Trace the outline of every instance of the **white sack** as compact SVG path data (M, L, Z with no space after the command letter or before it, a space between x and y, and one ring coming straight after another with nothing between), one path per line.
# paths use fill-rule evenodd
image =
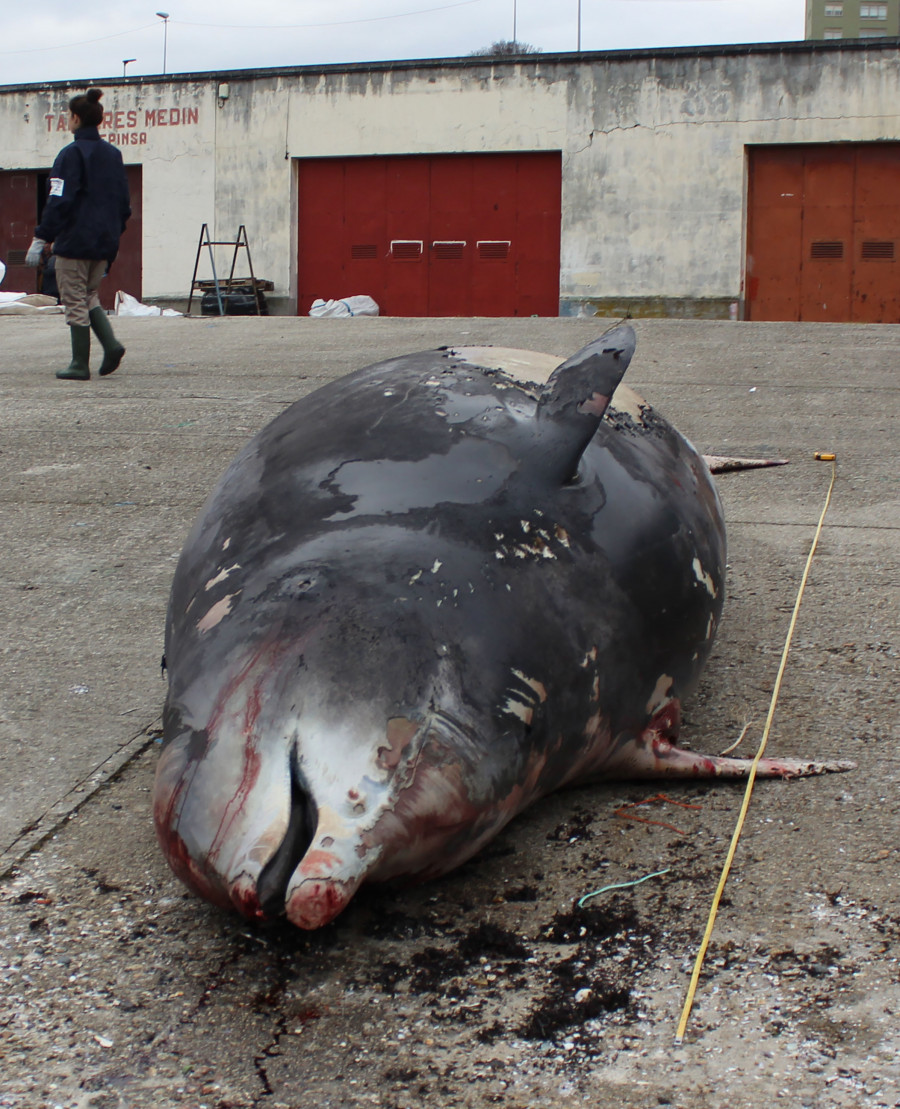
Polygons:
M318 299L313 302L308 314L312 317L325 317L336 318L356 316L379 316L379 305L368 295L356 295L336 300L328 300Z
M134 297L121 290L116 291L114 314L118 316L145 317L154 316L180 316L183 314L172 309L162 309L157 306L144 305Z
M23 292L0 292L0 315L22 315L40 313L59 313L64 312L62 306L58 304L55 298L42 294L27 294Z

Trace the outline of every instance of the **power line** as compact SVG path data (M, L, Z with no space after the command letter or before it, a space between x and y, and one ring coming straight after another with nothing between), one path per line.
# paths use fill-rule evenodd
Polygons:
M466 6L482 2L482 0L458 0L460 2L382 16L317 23L303 23L284 25L231 25L212 23L201 23L177 20L171 21L182 26L202 27L209 29L270 30L322 28L376 22L409 17Z
M97 43L124 36L137 33L159 25L154 23L104 36L97 38L68 43L57 46L24 49L20 50L0 51L0 55L15 55L53 51Z
M457 0L459 2L381 16L316 23L301 23L285 25L234 25L211 23L201 23L172 19L168 20L174 25L224 30L279 30L323 28L354 25L405 18L482 3L484 0ZM0 51L0 56L9 56L48 52L93 44L124 36L141 32L158 25L155 23L96 38L47 47Z

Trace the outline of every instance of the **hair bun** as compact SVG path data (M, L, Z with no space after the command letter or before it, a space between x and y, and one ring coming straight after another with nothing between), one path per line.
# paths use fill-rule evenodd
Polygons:
M86 97L87 100L92 103L98 103L102 97L103 93L101 89L95 87L87 90Z

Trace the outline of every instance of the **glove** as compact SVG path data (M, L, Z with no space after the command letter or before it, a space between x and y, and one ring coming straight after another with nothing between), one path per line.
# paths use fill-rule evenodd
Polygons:
M39 238L34 238L25 256L25 264L31 267L37 267L41 264L43 248L46 244L45 241Z

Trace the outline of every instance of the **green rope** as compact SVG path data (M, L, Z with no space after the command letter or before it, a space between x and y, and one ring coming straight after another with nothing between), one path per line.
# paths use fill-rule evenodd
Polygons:
M669 873L671 867L664 870L654 872L634 881L608 885L581 897L577 903L578 908L583 908L590 899L612 890L630 888L638 885L650 879Z

